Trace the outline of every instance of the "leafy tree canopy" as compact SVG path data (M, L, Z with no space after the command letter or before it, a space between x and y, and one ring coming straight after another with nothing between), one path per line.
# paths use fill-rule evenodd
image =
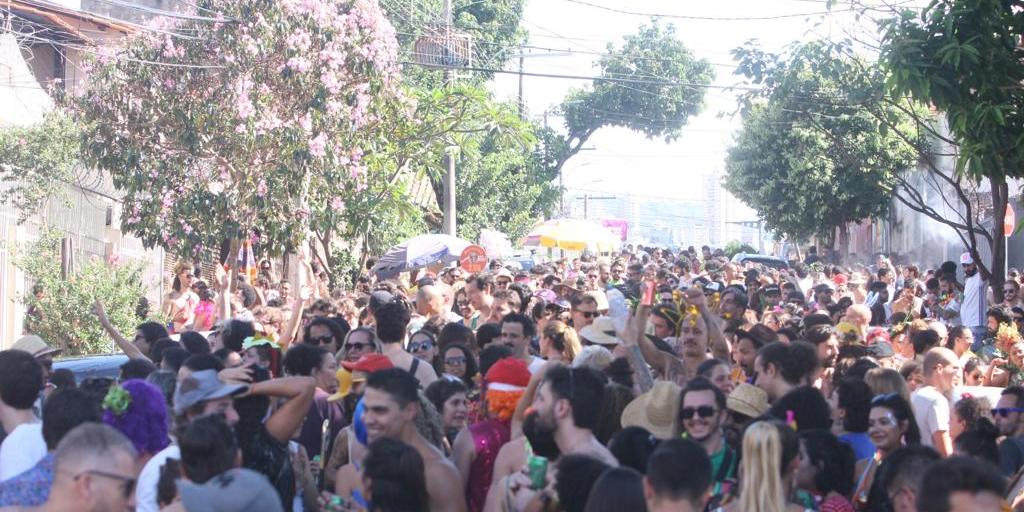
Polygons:
M829 236L837 226L886 213L898 173L915 167L924 133L915 129L915 122L898 109L881 107L885 120L892 119L904 130L899 134L880 128L878 118L861 104L851 101L855 95L870 95L871 66L853 57L843 56L826 42L793 46L786 55L767 54L752 44L734 51L740 63L739 71L762 88L746 96L741 104L743 127L727 157L725 187L737 197L755 209L771 230L800 239L816 235ZM918 133L913 140L905 140L905 133ZM853 91L853 95L842 95L838 91Z

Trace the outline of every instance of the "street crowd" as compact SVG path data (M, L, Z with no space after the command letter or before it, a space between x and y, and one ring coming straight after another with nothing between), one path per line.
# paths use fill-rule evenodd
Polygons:
M290 283L265 259L252 274L231 279L222 267L206 281L189 262L177 265L164 311L169 323L142 322L135 332L118 333L99 302L93 312L127 358L117 379L93 377L78 381L68 370L52 368L60 349L31 333L0 354L0 510L91 511L472 511L724 511L728 512L985 511L1024 510L1024 312L1018 272L1012 270L1000 294L994 294L968 252L957 260L918 266L879 255L873 261L832 265L811 252L803 261L733 261L709 247L674 250L628 246L617 253L552 259L527 270L494 259L484 271L468 274L457 263L386 276L363 273L349 292L328 289L323 270L300 257L299 278Z

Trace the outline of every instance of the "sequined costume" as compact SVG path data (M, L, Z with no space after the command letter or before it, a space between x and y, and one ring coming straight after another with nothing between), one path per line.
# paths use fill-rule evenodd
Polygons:
M483 510L492 479L493 468L500 449L510 438L510 423L494 419L489 419L469 426L469 431L472 436L475 452L475 457L470 467L470 474L466 489L466 498L469 512L479 512Z

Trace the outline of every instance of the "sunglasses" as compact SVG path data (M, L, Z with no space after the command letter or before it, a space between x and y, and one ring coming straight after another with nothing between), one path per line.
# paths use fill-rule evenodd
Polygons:
M588 319L597 317L600 315L599 312L593 311L595 312L578 311L578 310L575 312Z
M320 345L329 343L333 340L333 336L327 335L328 336L315 337L310 339L311 344L316 345Z
M680 417L684 420L690 420L696 415L702 418L710 418L717 412L716 408L711 406L700 406L695 408L689 407L685 407L680 410Z
M136 483L135 478L125 476L98 470L86 470L74 477L75 482L82 476L86 474L97 476L119 481L121 482L122 486L123 497L127 499L133 494Z
M446 365L454 366L465 365L466 363L466 357L449 357L444 360Z
M345 350L350 351L354 350L359 352L366 350L371 347L371 344L358 342L354 342L352 343L347 343L345 346Z
M431 350L434 346L432 342L428 341L422 341L424 342L410 343L408 346L408 352L415 352Z
M993 408L990 413L994 416L999 416L1003 418L1007 418L1011 413L1019 413L1024 412L1024 408Z

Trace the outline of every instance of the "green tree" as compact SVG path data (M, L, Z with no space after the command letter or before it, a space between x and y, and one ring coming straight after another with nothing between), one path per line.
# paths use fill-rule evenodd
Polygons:
M76 177L77 158L80 147L80 133L77 123L61 111L53 111L47 115L41 124L29 126L16 126L0 129L0 182L5 184L0 195L0 201L9 202L18 210L18 222L23 222L42 207L50 197L63 199L60 184L73 183Z
M836 228L844 229L847 223L885 214L900 173L915 167L924 135L919 129L909 140L880 126L874 113L850 99L866 93L870 85L869 65L855 58L837 55L836 48L828 43L795 44L786 55L769 54L750 44L733 52L740 62L738 71L762 88L745 96L741 104L743 128L727 155L725 188L756 210L769 229L802 240L817 234L833 243ZM915 132L913 119L897 109L876 106L884 117L906 133Z
M113 351L112 343L92 312L92 304L98 299L104 303L109 317L120 332L133 332L140 320L136 315L138 300L145 296L146 288L142 278L143 265L133 262L105 261L95 258L84 261L71 275L62 275L60 249L62 236L57 230L44 229L38 241L14 247L13 264L25 273L30 281L41 289L41 295L31 294L22 298L25 305L37 312L30 320L31 330L52 344L59 345L66 355L92 354Z
M600 78L593 81L589 88L572 90L563 101L557 111L564 119L564 133L551 132L543 134L545 158L555 176L569 159L580 151L592 135L602 127L611 126L625 127L640 132L650 138L662 138L668 142L678 139L689 119L703 111L706 86L714 79L713 69L705 59L699 59L678 39L674 25L663 26L655 19L648 25L641 26L636 33L626 36L621 49L608 44L607 53L598 60Z
M957 171L975 182L988 181L991 195L993 234L988 240L993 251L989 265L983 262L978 251L977 232L968 230L968 247L978 263L982 277L989 280L998 300L1002 300L1003 271L1006 254L1005 241L998 231L1009 196L1007 178L1024 176L1024 89L1020 85L1024 78L1024 54L1020 42L1024 36L1024 14L1019 3L994 0L949 0L932 2L919 12L903 9L897 16L883 22L881 60L889 72L887 84L894 95L910 97L923 104L933 106L946 115L953 140L958 148Z
M524 0L452 0L452 24L454 33L468 35L472 40L472 65L478 68L501 69L507 60L519 50L518 45L525 41L526 34L521 25ZM414 61L416 40L424 36L436 36L444 33L443 0L419 0L412 2L405 0L381 0L381 5L388 18L395 27L402 54L405 60ZM403 72L405 81L429 89L443 86L442 74L435 70L409 66ZM492 78L493 72L475 72L461 79L479 85Z

